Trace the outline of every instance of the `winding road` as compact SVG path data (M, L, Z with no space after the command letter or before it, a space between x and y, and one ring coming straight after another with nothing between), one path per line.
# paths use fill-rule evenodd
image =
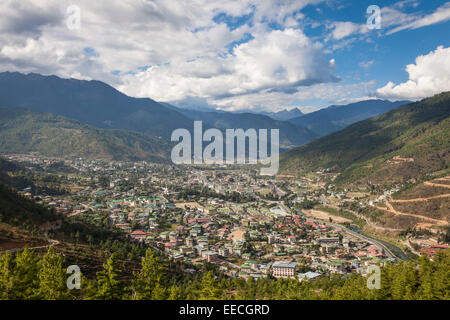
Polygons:
M344 226L324 221L311 218L307 218L309 219L319 223L322 223L326 225L332 226L335 228L339 228L343 229L346 233L350 234L362 240L366 241L370 243L382 251L390 258L398 259L400 257L398 257L385 245L379 241L370 237L356 232L349 229Z

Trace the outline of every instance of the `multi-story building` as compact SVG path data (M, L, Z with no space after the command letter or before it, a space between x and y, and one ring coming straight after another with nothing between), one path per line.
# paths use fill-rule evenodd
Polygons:
M281 277L283 278L294 277L295 275L295 270L297 263L297 262L277 261L272 266L272 275L277 278Z
M224 247L220 247L222 248L219 248L218 252L220 256L226 257L229 256L230 252L229 248Z
M215 262L219 260L217 252L212 251L202 252L202 256L205 257L207 262Z

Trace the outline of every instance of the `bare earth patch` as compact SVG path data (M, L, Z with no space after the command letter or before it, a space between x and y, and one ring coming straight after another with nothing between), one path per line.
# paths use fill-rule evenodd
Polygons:
M240 240L244 240L244 235L246 231L243 229L237 229L233 231L232 231L231 235L231 239L234 241Z
M312 218L329 221L330 216L332 220L337 223L344 223L346 222L351 223L353 222L349 219L342 217L330 214L330 213L322 211L312 209L310 210L304 210L304 211L307 216L311 216Z

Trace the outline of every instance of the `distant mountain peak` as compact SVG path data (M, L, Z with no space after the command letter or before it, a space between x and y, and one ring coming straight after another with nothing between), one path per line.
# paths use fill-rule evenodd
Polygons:
M345 105L334 105L288 120L290 122L294 124L303 126L309 129L319 135L322 136L338 131L354 123L386 112L403 105L410 103L412 101L400 101L392 102L387 100L371 99L352 103Z
M264 112L261 114L264 114L276 120L286 121L304 115L304 114L299 108L295 107L295 108L288 110L290 109L284 109L280 111L276 112Z

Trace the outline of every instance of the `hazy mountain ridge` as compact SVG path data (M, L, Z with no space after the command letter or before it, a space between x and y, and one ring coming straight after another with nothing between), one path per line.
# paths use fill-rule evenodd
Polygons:
M204 111L198 111L179 108L172 106L171 107L193 120L201 120L209 126L223 130L230 128L241 128L245 130L250 128L261 129L280 129L280 146L283 148L288 148L304 144L318 137L317 135L309 130L300 126L295 125L286 121L275 120L268 116L260 114L248 113L234 113L226 112Z
M299 117L304 115L304 114L301 110L297 108L294 108L290 110L286 109L276 112L262 112L261 114L267 115L268 116L276 120L285 121Z
M320 136L323 136L340 130L352 124L386 112L400 106L412 102L410 101L402 101L392 102L385 100L366 100L345 105L335 105L295 118L288 120L290 122L300 126L306 127Z
M211 127L216 127L220 129L233 128L268 128L280 128L280 142L283 148L293 147L313 140L318 136L308 130L287 122L275 120L265 115L246 113L212 112L195 111L178 108L166 103L160 103L148 98L135 98L127 96L101 81L91 81L71 79L63 79L56 76L45 76L31 73L26 75L15 72L2 72L0 76L0 107L12 108L18 107L62 116L89 124L99 128L129 130L162 137L168 140L174 129L185 128L191 131L193 127L193 120L203 120L205 129Z

